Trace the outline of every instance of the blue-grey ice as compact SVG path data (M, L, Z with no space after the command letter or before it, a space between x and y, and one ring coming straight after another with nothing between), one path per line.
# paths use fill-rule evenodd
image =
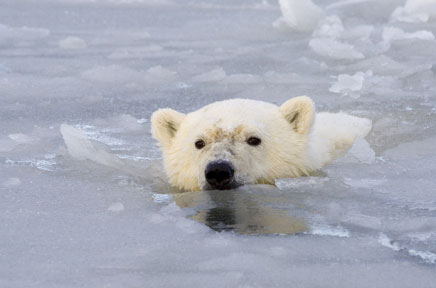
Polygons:
M0 6L0 287L289 287L435 287L436 277L436 17L436 1L432 0L297 0L2 0ZM266 185L248 186L223 193L219 191L179 193L167 184L161 161L161 154L150 134L150 114L158 108L170 107L183 112L193 111L213 101L240 97L279 103L297 95L309 95L321 111L342 112L373 120L373 128L367 139L360 138L347 154L315 175L294 179L278 179L275 187Z

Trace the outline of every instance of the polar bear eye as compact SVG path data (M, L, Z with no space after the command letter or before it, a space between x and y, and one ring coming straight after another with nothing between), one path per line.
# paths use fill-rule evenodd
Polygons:
M195 142L195 146L197 149L201 149L206 145L204 141L202 140L198 140Z
M251 137L247 139L247 143L252 146L257 146L261 144L261 139L256 137Z

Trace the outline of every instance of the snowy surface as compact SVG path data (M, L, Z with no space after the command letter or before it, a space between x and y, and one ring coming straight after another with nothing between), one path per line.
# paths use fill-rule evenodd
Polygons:
M335 1L205 0L3 0L0 11L0 287L401 287L436 287L436 177L436 3L429 0L385 1L355 0ZM311 177L278 180L275 187L261 185L242 187L235 191L179 193L166 184L160 163L161 155L150 135L149 115L157 108L168 107L187 112L217 100L239 97L263 100L279 104L291 97L304 94L312 96L319 111L341 111L373 120L373 129L366 139L360 138L346 156Z

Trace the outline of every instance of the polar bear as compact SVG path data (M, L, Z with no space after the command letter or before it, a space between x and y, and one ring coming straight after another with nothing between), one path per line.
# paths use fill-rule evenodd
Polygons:
M371 129L371 120L340 113L315 113L314 102L308 96L300 96L291 99L279 106L261 101L242 99L233 99L213 103L191 113L184 114L168 108L155 111L151 118L152 135L158 142L163 154L165 171L171 185L185 191L232 189L245 184L274 184L276 179L303 176L315 171L342 155L351 147L357 137L365 137Z

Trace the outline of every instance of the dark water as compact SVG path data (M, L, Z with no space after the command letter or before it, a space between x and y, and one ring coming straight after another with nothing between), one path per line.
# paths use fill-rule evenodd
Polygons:
M276 188L266 185L256 185L254 186L245 186L234 190L189 192L173 194L173 198L178 206L191 209L192 213L190 217L195 220L204 224L216 231L233 231L242 234L258 235L269 234L291 235L307 231L308 227L306 223L304 209L298 207L298 203L293 203Z

